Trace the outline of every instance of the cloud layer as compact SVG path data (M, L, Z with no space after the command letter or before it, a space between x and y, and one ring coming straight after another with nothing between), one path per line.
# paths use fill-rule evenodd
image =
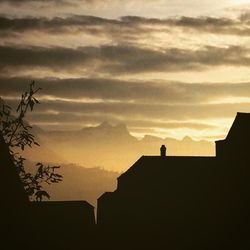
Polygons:
M88 32L97 32L102 33L111 31L115 33L118 29L134 31L138 31L147 33L161 28L169 29L170 28L177 28L190 29L194 31L213 33L218 33L233 34L245 36L249 35L249 14L243 14L237 18L231 19L230 18L218 17L181 17L164 19L154 18L149 18L137 16L125 16L118 19L110 19L93 16L76 15L68 17L60 17L48 18L42 17L16 18L0 17L1 24L0 29L1 32L17 32L32 31L55 32L77 32L81 31Z
M154 16L161 17L179 15L198 15L219 12L225 8L234 6L237 2L236 0L222 0L216 4L211 4L211 1L207 0L156 0L129 0L125 1L121 0L50 0L26 0L22 1L14 0L3 0L0 4L2 11L14 15L14 13L19 16L27 15L40 16L66 15L70 13L78 13L91 14L96 16L117 17L125 15L133 15ZM12 12L7 12L7 10L12 10ZM56 9L51 9L52 7L56 7Z
M214 67L231 65L232 66L249 66L250 62L249 49L243 47L235 46L226 48L208 47L198 50L191 50L171 48L159 51L151 49L146 49L128 46L120 46L116 46L86 47L82 47L75 49L57 47L53 48L34 47L22 48L0 46L0 56L2 60L0 64L3 73L7 68L11 68L14 72L19 69L41 67L49 70L78 72L81 68L90 70L93 69L106 74L127 74L170 71L204 70L208 67Z
M122 122L128 124L130 130L139 135L147 133L164 136L180 136L190 135L197 139L218 137L226 133L236 111L250 112L250 45L250 15L248 11L235 11L234 15L210 14L204 10L214 11L210 1L186 1L178 0L136 1L130 0L122 5L120 0L99 1L83 0L26 1L6 0L0 3L1 10L0 21L0 95L5 97L6 101L14 106L20 94L32 79L43 89L39 97L42 103L37 108L37 112L29 116L30 121L44 128L77 129L87 125L95 125L105 120L115 123ZM224 8L234 6L234 1L224 0L219 5Z

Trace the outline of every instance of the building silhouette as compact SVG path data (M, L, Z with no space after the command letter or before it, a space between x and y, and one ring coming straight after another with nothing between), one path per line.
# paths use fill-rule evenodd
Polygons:
M106 243L115 245L123 242L124 249L134 246L135 248L164 249L249 249L250 245L249 229L250 192L250 113L238 113L225 140L216 142L216 157L205 157L165 156L165 146L160 147L160 156L143 156L117 179L117 189L113 192L104 193L98 200L98 207L97 220L99 227L109 235L114 235L117 242L111 241ZM126 234L126 245L123 241Z

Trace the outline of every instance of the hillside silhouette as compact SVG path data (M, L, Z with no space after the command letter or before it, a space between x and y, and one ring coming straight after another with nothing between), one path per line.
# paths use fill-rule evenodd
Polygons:
M64 200L86 200L96 207L98 197L102 195L105 191L114 191L116 187L116 179L120 174L117 172L108 171L103 169L97 168L88 168L72 164L61 164L60 172L63 176L63 181L55 185L47 185L46 188L51 196L51 200L63 201Z

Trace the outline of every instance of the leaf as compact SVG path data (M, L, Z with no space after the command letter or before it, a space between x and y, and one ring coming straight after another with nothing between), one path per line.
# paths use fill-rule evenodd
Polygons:
M54 174L53 173L54 177L58 178L62 178L62 175L58 174Z
M34 100L36 104L37 104L41 103L35 98L32 99Z
M31 111L33 111L34 104L35 104L33 100L31 100L29 104Z
M54 166L50 168L54 169L52 170L57 169L61 168L61 166Z
M43 196L47 198L48 199L50 199L50 195L45 191L43 190L41 191L37 191L35 194L37 202L38 201L42 201L43 197Z

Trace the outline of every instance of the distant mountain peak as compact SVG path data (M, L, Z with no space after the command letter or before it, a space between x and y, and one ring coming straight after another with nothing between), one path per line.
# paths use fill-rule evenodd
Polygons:
M144 136L141 140L141 141L150 142L162 141L163 139L159 137L151 135L144 135Z
M89 127L81 129L81 136L84 135L88 137L89 138L92 136L94 136L96 141L96 138L105 138L109 137L110 142L111 141L115 141L123 139L131 139L134 141L136 138L133 137L128 130L126 124L122 123L117 123L119 124L114 125L106 121L105 121L94 127Z
M191 137L187 136L183 137L182 141L189 142L193 142L193 139Z
M124 132L130 133L129 132L125 123L118 123L115 125L111 125L109 122L105 121L103 122L95 128L109 130Z
M109 122L105 121L103 122L99 125L96 127L101 128L112 128L112 126Z
M128 131L127 127L125 123L119 123L114 126L115 128L120 130L124 130Z

